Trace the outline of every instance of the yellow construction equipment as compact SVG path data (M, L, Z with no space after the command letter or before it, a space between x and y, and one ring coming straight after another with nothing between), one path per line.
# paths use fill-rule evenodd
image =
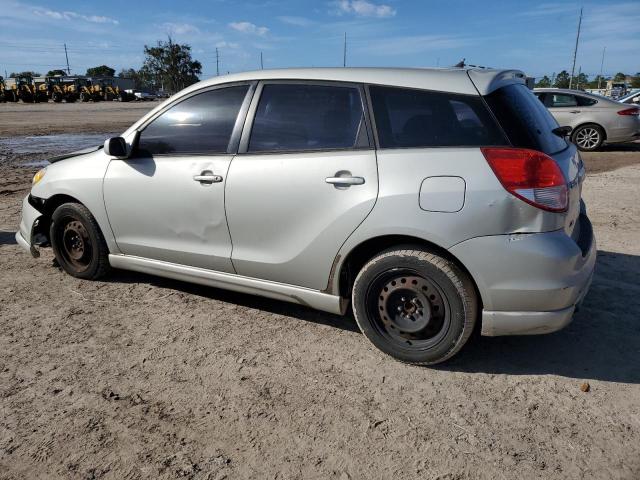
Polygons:
M33 103L38 102L39 97L38 97L35 86L31 77L23 76L12 78L6 80L7 89L4 91L8 101L17 102L21 100L25 103Z
M0 103L5 102L6 100L6 93L5 95L6 86L4 80L4 79L1 75L0 77Z

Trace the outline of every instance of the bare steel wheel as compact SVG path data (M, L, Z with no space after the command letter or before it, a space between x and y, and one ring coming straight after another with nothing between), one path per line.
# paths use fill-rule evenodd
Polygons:
M449 326L448 309L439 288L433 282L428 280L411 270L393 269L381 275L371 286L367 293L368 299L369 314L375 319L375 325L381 335L387 337L390 341L417 347L428 347L434 345L440 341Z
M367 338L380 350L404 362L427 365L443 362L458 352L467 341L473 330L477 315L477 302L475 288L471 279L454 261L424 250L413 248L397 248L380 253L364 265L356 277L352 291L352 300L354 315L359 326Z
M601 128L596 125L591 124L578 127L572 134L572 140L581 151L593 151L600 147L604 139L604 134Z
M85 206L75 203L67 203L58 207L54 212L51 219L50 236L52 247L57 260L61 267L72 276L88 279L95 279L104 275L109 267L107 246L95 219Z
M62 247L62 253L66 260L75 267L78 272L84 271L89 265L91 258L92 249L91 240L86 230L80 221L72 217L68 217L63 220Z

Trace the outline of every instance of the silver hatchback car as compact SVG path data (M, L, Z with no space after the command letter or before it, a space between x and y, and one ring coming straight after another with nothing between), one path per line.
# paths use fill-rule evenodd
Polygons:
M39 247L51 246L59 265L73 277L100 279L111 268L127 269L294 302L337 314L346 314L350 303L357 323L374 346L402 361L420 364L442 363L461 349L479 322L483 335L543 334L567 326L590 284L596 257L596 243L580 196L585 173L580 155L541 103L526 86L523 72L470 69L338 69L263 70L220 77L195 84L158 106L121 135L98 147L56 158L34 177L32 191L24 201L18 243L37 256Z
M549 110L560 125L572 127L571 140L583 151L593 151L597 149L604 143L621 143L640 139L640 107L622 104L620 102L602 96L574 90L541 88L535 89L534 93Z

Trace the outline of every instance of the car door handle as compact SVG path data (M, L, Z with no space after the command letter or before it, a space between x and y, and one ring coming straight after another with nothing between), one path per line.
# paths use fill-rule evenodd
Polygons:
M575 114L581 113L581 111L579 110L572 110L574 111L570 111L570 113Z
M328 177L325 179L326 183L342 186L361 185L365 183L365 179L362 177L345 176L347 177Z
M211 173L206 172L202 172L202 174L193 176L193 180L196 181L203 183L218 183L222 182L223 178L223 177L219 175L215 175Z

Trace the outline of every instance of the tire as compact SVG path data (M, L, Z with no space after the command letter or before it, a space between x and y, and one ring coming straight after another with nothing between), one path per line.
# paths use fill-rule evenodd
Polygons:
M56 260L63 270L74 277L94 280L104 276L109 270L108 249L103 236L95 219L85 206L75 203L65 203L58 207L54 212L51 219L50 234L51 243Z
M54 92L52 95L52 99L54 103L61 103L63 98L61 94L57 92Z
M443 362L457 353L465 344L473 331L476 322L478 305L474 284L466 273L453 262L436 254L408 247L407 249L392 249L381 253L369 261L360 271L355 280L352 292L352 301L354 316L362 332L378 349L402 362L421 365L431 365Z
M601 146L604 140L604 130L599 126L595 124L586 124L578 127L572 132L571 141L582 151L595 151Z
M80 101L83 102L88 102L90 100L90 96L87 93L83 92L80 95Z

